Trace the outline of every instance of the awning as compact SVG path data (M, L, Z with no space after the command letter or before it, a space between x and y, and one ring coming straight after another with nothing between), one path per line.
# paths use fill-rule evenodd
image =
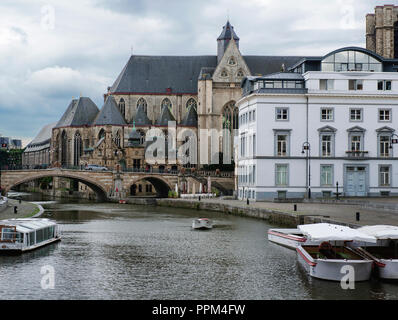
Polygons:
M368 235L376 237L378 239L398 239L398 226L384 225L375 225L373 226L365 226L358 229L358 231L359 231Z
M359 241L375 243L377 242L377 239L373 236L363 233L355 229L345 226L331 224L325 223L320 223L316 224L299 225L298 227L303 233L306 236L313 241Z

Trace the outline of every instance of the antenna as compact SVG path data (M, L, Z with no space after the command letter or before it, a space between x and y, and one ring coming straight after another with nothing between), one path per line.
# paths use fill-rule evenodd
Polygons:
M133 44L131 47L131 55L133 55Z

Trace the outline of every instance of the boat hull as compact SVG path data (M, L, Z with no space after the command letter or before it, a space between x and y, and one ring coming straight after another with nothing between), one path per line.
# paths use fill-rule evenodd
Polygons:
M194 220L192 223L192 228L196 230L203 230L212 229L213 226L211 222L207 220Z
M378 274L379 278L383 279L394 280L398 280L398 259L379 259L377 264L376 265L378 272ZM385 266L380 266L380 264L379 263L381 263L381 264Z
M307 245L317 245L320 243L318 242L308 240L305 236L300 236L293 233L297 233L300 231L297 229L270 229L268 232L268 240L272 242L291 249L295 250L298 246L306 244Z
M59 237L55 238L53 238L46 241L41 242L31 246L25 247L18 245L20 244L0 243L0 255L4 255L19 254L37 249L56 242L60 241L62 239Z
M371 276L373 260L355 260L333 259L315 259L309 254L306 251L302 246L296 248L299 263L302 265L309 275L315 278L326 280L335 281L341 281L344 276L345 276L347 271L343 271L343 267L347 266L351 266L354 271L354 281L358 282L361 281L365 281L369 280Z

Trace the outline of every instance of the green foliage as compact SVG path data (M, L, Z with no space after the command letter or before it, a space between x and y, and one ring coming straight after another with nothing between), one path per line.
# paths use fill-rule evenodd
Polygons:
M178 196L178 195L175 191L171 191L171 189L168 193L168 197L171 198L177 198Z

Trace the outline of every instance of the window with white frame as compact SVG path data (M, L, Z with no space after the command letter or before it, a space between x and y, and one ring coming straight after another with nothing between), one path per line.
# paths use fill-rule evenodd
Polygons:
M382 157L389 157L390 155L390 136L388 135L379 135L379 156Z
M391 90L392 86L391 85L391 81L389 80L379 80L378 83L378 90L381 90L386 91Z
M379 121L382 122L390 122L391 120L391 114L392 110L390 109L379 109Z
M334 88L334 80L328 79L320 79L320 90L333 90Z
M276 170L275 175L276 173L276 178L275 182L277 186L287 186L288 184L288 165L286 164L276 164Z
M351 108L350 111L350 121L362 121L362 109L360 108Z
M321 121L333 121L334 119L334 109L332 108L321 108Z
M333 166L331 165L321 165L320 170L321 175L320 178L320 185L323 186L332 186L333 184Z
M289 109L287 108L276 108L276 120L283 121L287 121L289 116L288 113L289 113Z
M285 134L278 134L277 137L277 156L286 156L287 154L287 150L288 136Z
M322 134L321 137L321 156L324 157L328 157L332 156L332 141L333 135L329 134Z
M362 150L362 135L353 134L350 138L351 144L351 146L350 151L357 152Z
M363 80L349 80L349 90L363 90Z
M379 166L379 185L382 186L390 186L391 168L391 166L387 165L383 165Z

